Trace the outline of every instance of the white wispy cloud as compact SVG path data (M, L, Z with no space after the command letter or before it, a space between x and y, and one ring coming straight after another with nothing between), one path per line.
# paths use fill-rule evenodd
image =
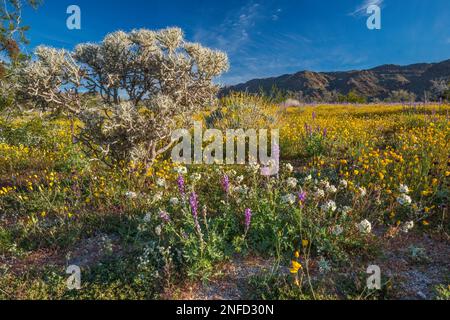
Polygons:
M228 15L221 24L216 27L211 29L205 29L203 28L196 31L194 37L195 41L209 44L216 48L224 50L230 53L235 52L250 40L250 34L257 24L258 21L263 19L264 16L259 3L250 3L228 14Z
M278 21L283 10L280 8L279 8L274 12L276 13L273 13L271 18L273 22L274 21Z
M316 62L309 59L300 59L292 54L301 48L306 51L312 40L298 33L277 32L275 28L268 32L264 31L268 24L274 24L281 20L284 12L281 7L270 8L266 5L255 2L250 3L226 13L224 19L215 26L196 29L193 35L193 40L204 44L210 47L222 50L228 53L231 65L230 71L216 81L221 84L234 84L247 81L253 78L260 78L300 69L314 66Z
M364 0L359 6L355 8L356 9L348 14L348 15L356 17L367 15L367 8L372 5L376 5L380 7L382 7L384 0Z

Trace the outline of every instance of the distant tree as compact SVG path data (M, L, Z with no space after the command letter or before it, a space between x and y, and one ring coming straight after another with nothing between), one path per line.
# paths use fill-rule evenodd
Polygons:
M306 97L303 91L287 91L287 99L297 100L298 101L302 103L306 102Z
M367 102L367 99L359 94L352 90L347 95L339 94L338 95L338 102L343 103L351 103L358 104L358 103L362 104Z
M0 6L0 51L6 54L9 59L14 62L21 58L20 44L27 44L28 41L24 33L29 30L29 26L22 25L22 9L24 5L28 5L36 9L42 2L42 0L28 0L24 1L18 0L3 0Z
M441 79L434 79L436 80L431 80L430 99L434 101L438 101L442 99L448 99L448 95L450 88L448 81L449 80Z
M21 53L20 45L29 43L24 34L30 27L22 25L22 9L25 4L35 8L39 6L42 0L28 0L24 1L18 0L3 0L0 6L0 94L0 112L15 105L17 101L18 77L17 73L15 72L18 65L25 60L26 56Z
M360 95L354 91L350 91L347 97L349 103L365 103L367 102L367 98L361 95Z
M271 89L267 94L267 98L274 103L280 103L286 100L289 96L288 91L284 90L280 88L275 84L271 87Z
M415 94L402 89L398 90L395 90L391 92L387 100L390 102L413 102L416 100L416 96Z
M448 101L450 101L450 82L448 82L447 86L447 90L445 92L445 99Z
M333 91L329 91L325 90L322 93L322 101L326 103L331 103L338 102L339 98L339 96L338 92L334 90Z

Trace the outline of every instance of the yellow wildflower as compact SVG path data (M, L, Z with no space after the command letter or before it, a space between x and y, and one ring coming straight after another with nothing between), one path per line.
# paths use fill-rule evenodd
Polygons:
M303 268L301 264L300 263L296 261L292 261L292 269L291 267L290 271L292 274L296 274Z

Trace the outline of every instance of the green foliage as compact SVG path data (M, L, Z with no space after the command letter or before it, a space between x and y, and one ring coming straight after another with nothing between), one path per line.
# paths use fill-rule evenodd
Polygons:
M346 95L339 94L338 97L338 102L341 103L345 103L362 104L367 102L367 99L354 91L351 91Z
M41 4L42 0L28 0L24 1L20 0L5 0L0 9L0 18L1 22L0 27L0 51L2 52L6 51L7 54L12 61L16 61L22 57L20 52L19 45L21 43L29 43L25 36L25 32L29 30L29 27L21 25L21 18L22 14L21 12L24 5L28 5L33 8L37 8Z
M440 285L435 288L437 296L436 299L439 300L449 301L450 299L450 286L448 285Z

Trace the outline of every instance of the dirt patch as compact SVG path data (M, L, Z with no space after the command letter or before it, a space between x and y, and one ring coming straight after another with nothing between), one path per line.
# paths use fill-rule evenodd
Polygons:
M122 254L122 250L118 237L114 236L109 236L101 234L91 238L85 239L80 243L80 245L74 248L66 254L68 265L76 265L82 268L86 268L91 267L99 263L105 256L112 255L119 256Z
M187 285L174 297L169 292L165 294L166 299L193 300L240 300L245 296L246 284L250 277L268 272L274 264L274 261L270 260L266 260L256 257L249 257L245 258L237 258L231 262L223 265L220 269L222 276L212 279L208 284L198 283L191 283Z
M450 243L448 238L440 236L431 236L424 234L410 233L412 234L403 234L386 241L383 248L383 257L377 262L381 269L384 276L388 277L392 280L394 299L435 299L435 293L434 291L436 286L442 284L448 284L450 279Z
M384 239L380 257L373 262L380 267L384 279L388 279L393 286L389 293L389 299L407 300L432 299L436 298L435 287L442 284L448 285L450 277L450 243L448 238L416 233L407 234L399 233L394 238ZM274 264L274 261L253 257L249 258L239 258L222 266L220 270L222 274L206 284L200 283L189 283L174 295L168 292L164 295L166 299L196 300L240 300L246 298L247 282L250 277L269 272ZM316 261L312 258L310 270L312 278L316 279L319 274ZM342 275L352 279L357 279L355 270L346 269ZM328 287L329 290L339 296L336 288ZM354 266L359 266L362 261L358 261ZM360 283L361 289L364 284Z
M63 268L70 265L76 265L82 268L88 268L94 266L107 256L112 255L119 256L124 252L119 244L119 239L115 236L109 236L101 234L91 238L83 239L77 246L65 251L54 249L40 249L29 253L20 257L10 256L0 256L0 266L4 267L10 272L17 275L21 275L33 269L38 271L48 267L56 267Z
M39 249L41 250L34 251L23 257L5 256L0 256L0 265L4 266L10 272L16 275L21 275L25 273L31 269L41 269L45 267L58 266L64 265L65 261L64 255L60 252L56 250L52 249Z

